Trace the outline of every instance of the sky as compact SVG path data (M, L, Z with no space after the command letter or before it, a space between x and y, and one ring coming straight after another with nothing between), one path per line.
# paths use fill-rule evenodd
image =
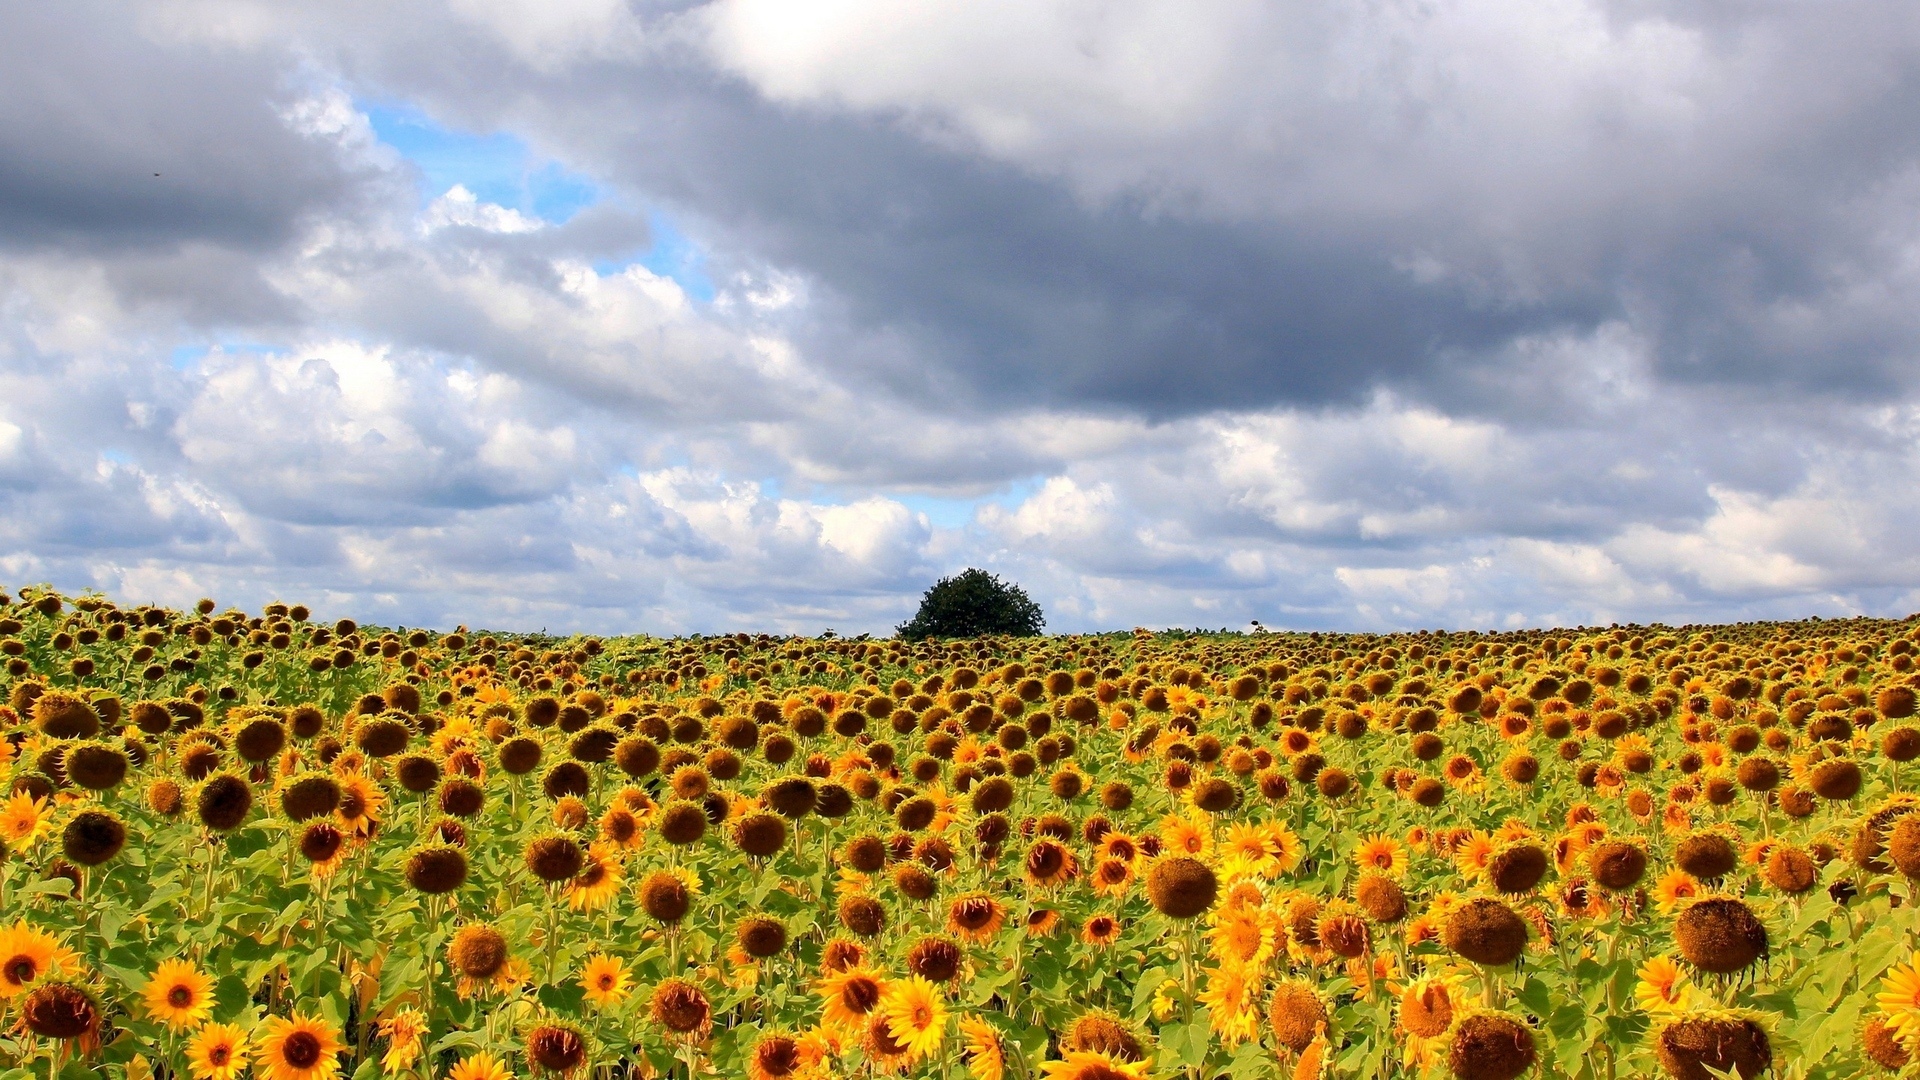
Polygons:
M1920 9L1896 0L1328 0L561 0L0 2L0 473L0 587L43 582L137 602L295 603L380 624L585 632L891 632L934 579L976 565L1023 585L1058 632L1163 627L1334 629L1485 628L1908 614L1920 609Z

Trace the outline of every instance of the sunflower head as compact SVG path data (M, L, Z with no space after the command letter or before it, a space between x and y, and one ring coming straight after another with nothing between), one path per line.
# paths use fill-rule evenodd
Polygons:
M1194 918L1211 908L1218 894L1219 882L1212 869L1198 859L1183 855L1172 855L1156 860L1147 874L1147 894L1154 907L1163 914L1175 919L1184 920Z
M1324 1030L1330 1015L1326 999L1317 988L1302 980L1289 978L1276 986L1268 1008L1269 1025L1278 1044L1297 1052L1303 1051L1320 1031Z
M1106 1010L1094 1010L1082 1014L1069 1027L1062 1042L1068 1050L1103 1054L1128 1063L1146 1060L1145 1045L1134 1027L1116 1014Z
M191 1029L205 1021L212 1008L212 979L189 962L170 958L159 965L143 991L143 997L150 1016L176 1031Z
M711 1010L707 996L699 986L685 979L671 978L657 985L649 1001L649 1014L656 1023L675 1035L688 1036L704 1032L711 1022Z
M265 1075L282 1080L323 1080L336 1074L338 1054L342 1048L337 1033L326 1020L295 1013L288 1018L269 1018L265 1023L265 1034L260 1043L258 1065Z
M28 991L20 1010L21 1021L28 1030L41 1037L64 1041L80 1039L96 1033L101 1019L101 1008L92 990L79 982L65 979L54 979L41 982Z
M587 1035L578 1027L566 1021L553 1018L547 1018L528 1026L524 1038L524 1047L528 1060L540 1071L564 1076L574 1073L587 1063L590 1055L590 1046Z
M1767 957L1769 944L1766 928L1744 901L1730 896L1710 896L1691 903L1677 917L1674 929L1675 942L1682 956L1698 970L1715 975L1735 975Z
M1458 1020L1453 1028L1447 1049L1447 1067L1456 1080L1514 1080L1532 1069L1537 1060L1535 1038L1530 1028L1520 1018L1504 1012L1479 1011Z
M1745 1009L1733 1010L1713 1009L1692 1011L1669 1019L1654 1034L1655 1055L1669 1074L1676 1077L1704 1077L1715 1074L1752 1078L1763 1075L1772 1065L1771 1039L1760 1014Z

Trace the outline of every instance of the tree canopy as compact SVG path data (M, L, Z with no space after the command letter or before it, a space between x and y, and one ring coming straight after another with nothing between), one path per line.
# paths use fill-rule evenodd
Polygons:
M914 618L896 628L898 636L908 639L986 636L990 635L1039 636L1046 621L1040 607L1017 585L982 570L970 568L958 575L941 579L928 589Z

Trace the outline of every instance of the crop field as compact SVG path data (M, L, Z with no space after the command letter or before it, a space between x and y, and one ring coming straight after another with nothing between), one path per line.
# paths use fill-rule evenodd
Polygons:
M1900 1072L1920 1047L1920 906L1916 622L1856 620L1698 627L1373 635L1174 632L908 642L734 635L665 640L392 630L321 620L303 608L165 610L23 587L0 607L6 698L0 739L0 1076L319 1080L335 1077L886 1077L1079 1080L1163 1077L1853 1077Z

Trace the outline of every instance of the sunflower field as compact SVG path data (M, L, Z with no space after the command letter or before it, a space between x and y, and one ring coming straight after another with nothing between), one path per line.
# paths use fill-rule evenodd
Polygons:
M386 1077L931 1077L979 1080L1259 1077L1850 1077L1907 1072L1920 1049L1920 800L1919 623L1874 620L1396 635L1151 633L916 641L730 635L666 640L392 630L318 621L303 606L175 611L29 587L0 597L0 774L0 1076L305 1080Z

